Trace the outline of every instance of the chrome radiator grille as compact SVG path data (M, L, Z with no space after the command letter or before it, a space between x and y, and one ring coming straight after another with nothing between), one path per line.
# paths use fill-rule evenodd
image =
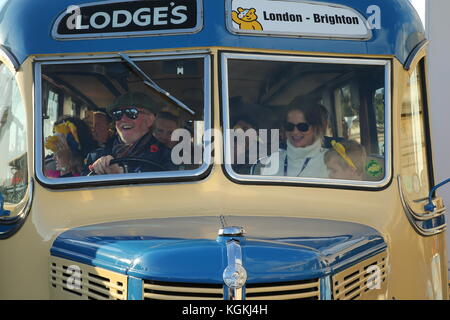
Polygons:
M164 282L144 280L143 285L143 296L144 300L224 300L223 289L223 285L219 284L204 284L182 283Z
M290 282L285 282L265 284L248 284L246 288L246 300L292 300L296 299L309 300L318 300L320 297L320 283L318 279L309 280Z
M101 300L127 300L127 277L123 275L103 269L94 267L79 263L55 257L51 257L50 266L50 273L51 295L53 299L78 299Z
M143 287L143 298L149 300L224 300L224 286L221 284L203 284L183 283L163 282L144 280ZM317 300L320 296L320 289L319 279L302 281L275 283L251 284L246 285L246 300L280 300L303 299L308 299Z

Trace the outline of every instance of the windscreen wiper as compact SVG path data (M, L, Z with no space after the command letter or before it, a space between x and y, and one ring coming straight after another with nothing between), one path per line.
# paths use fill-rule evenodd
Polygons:
M194 111L182 102L176 98L167 91L162 88L155 83L133 60L127 55L123 53L119 53L119 55L122 59L124 61L137 73L139 77L141 77L144 83L159 94L164 98L169 100L182 109L192 115L195 115L195 111Z

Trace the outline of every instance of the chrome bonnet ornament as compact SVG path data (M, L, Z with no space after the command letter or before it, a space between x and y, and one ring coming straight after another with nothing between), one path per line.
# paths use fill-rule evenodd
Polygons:
M242 252L239 237L243 237L245 235L245 231L243 227L233 226L226 226L226 222L224 217L222 214L220 217L222 228L220 228L218 233L219 237L231 237L226 243L228 264L223 273L223 278L224 282L228 288L228 298L231 300L241 300L245 298L242 288L244 287L247 279L247 272L243 266L242 257Z

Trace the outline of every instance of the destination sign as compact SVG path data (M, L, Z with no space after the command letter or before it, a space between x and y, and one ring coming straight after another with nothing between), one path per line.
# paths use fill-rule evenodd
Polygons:
M201 0L126 0L122 1L105 1L86 4L69 6L66 11L57 18L52 31L54 39L81 39L101 37L101 38L116 37L141 36L156 34L160 35L198 32L202 28L201 8L202 10Z
M371 36L371 31L368 27L367 21L360 13L353 9L345 6L310 2L306 1L240 0L228 0L227 25L229 30L233 33L241 34L285 36L327 38L352 39L369 39Z

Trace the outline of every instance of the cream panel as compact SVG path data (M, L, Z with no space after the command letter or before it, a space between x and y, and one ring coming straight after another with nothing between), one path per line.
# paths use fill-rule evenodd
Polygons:
M102 222L159 217L230 215L302 217L339 220L365 224L379 230L387 241L389 249L389 260L386 267L389 274L384 297L388 299L422 299L433 298L426 289L431 282L431 259L436 254L441 254L446 250L443 235L425 238L418 235L407 220L400 201L396 178L383 190L370 192L351 190L267 185L263 186L235 184L226 178L220 166L216 164L210 176L200 182L195 182L102 187L71 190L51 190L37 183L31 215L19 233L10 239L0 241L0 299L50 299L49 278L49 252L52 242L58 234L71 228ZM32 130L32 62L29 58L21 69L26 72L18 75L29 113L29 130ZM400 123L400 93L404 88L400 86L393 90L393 123ZM394 178L398 174L400 131L395 127L393 131L394 165ZM214 124L220 126L220 107L218 85L215 81L213 86ZM404 83L407 74L395 59L393 64L394 84ZM217 59L214 59L214 75L218 74ZM33 152L29 152L29 160L33 159ZM216 148L216 157L222 153ZM30 160L30 170L34 169ZM33 145L31 136L29 142Z

